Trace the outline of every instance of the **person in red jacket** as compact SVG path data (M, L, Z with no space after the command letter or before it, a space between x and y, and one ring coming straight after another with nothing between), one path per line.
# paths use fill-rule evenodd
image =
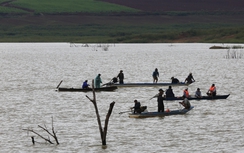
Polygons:
M183 97L185 98L189 98L190 97L189 92L187 87L183 92Z
M216 89L215 84L212 84L207 93L208 96L216 96Z

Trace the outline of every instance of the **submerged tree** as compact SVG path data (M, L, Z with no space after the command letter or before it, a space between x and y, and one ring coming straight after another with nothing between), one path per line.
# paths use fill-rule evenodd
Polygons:
M227 52L226 56L224 57L227 59L241 59L243 54L242 53L240 50L238 53L238 51L234 49L232 50L228 49Z
M93 104L94 105L96 114L99 127L100 134L102 142L102 145L106 145L106 138L108 126L109 119L111 115L115 102L110 103L110 106L108 112L106 116L104 127L103 129L102 126L101 121L97 105L95 92L94 87L94 80L92 80L93 97L93 99L89 98L86 94L86 96Z
M44 125L45 127L38 125L38 127L45 131L51 136L53 137L57 145L59 144L59 143L58 139L56 135L57 132L55 132L53 124L53 116L52 119L52 131L50 132L46 126L47 125ZM51 141L49 137L47 138L38 133L32 129L28 129L30 128L26 129L22 129L30 132L31 132L35 134L46 141L47 142L51 143L49 144L53 144L55 143ZM34 136L31 136L32 142L34 146L35 143Z

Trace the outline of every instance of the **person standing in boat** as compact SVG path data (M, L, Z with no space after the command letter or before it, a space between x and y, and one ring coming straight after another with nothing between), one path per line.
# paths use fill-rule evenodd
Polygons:
M216 89L215 84L212 84L210 88L207 93L208 96L216 96Z
M166 98L171 97L175 97L175 94L174 96L173 90L171 86L169 86L169 87L166 91Z
M157 98L158 106L158 112L164 112L164 105L163 101L164 97L163 98L164 90L160 89L159 88L159 93Z
M100 88L100 84L102 83L101 76L101 74L98 74L95 79L95 88Z
M120 72L117 77L118 79L119 77L119 84L124 84L123 79L124 81L124 77L123 70L120 70Z
M185 80L185 83L190 84L194 82L195 82L195 78L194 80L192 73L190 73Z
M82 89L86 89L89 88L90 85L88 84L88 80L86 80L83 82Z
M153 77L153 83L157 83L158 81L159 73L157 68L156 68L152 75Z
M141 113L141 105L139 101L135 100L134 101L134 107L131 107L131 109L134 109L134 114L137 113Z
M175 84L179 83L179 80L177 78L171 77L172 82L170 83Z
M188 99L187 98L183 98L185 99L181 102L178 102L186 108L184 109L190 109L191 107L191 105Z
M196 92L195 93L195 97L198 98L202 98L202 94L201 93L200 88L197 88Z

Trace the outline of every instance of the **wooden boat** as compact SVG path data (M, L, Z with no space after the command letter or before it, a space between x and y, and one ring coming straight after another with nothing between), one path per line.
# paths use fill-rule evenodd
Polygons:
M208 100L223 99L227 99L230 94L226 95L222 95L210 96L203 96L200 98L195 97L193 96L188 98L188 100ZM185 98L181 97L169 97L167 98L163 99L165 100L182 100Z
M156 117L161 117L173 115L181 115L185 114L194 108L194 106L190 106L192 107L189 109L184 109L186 108L179 110L174 110L167 112L143 112L139 114L139 113L134 114L132 113L129 114L129 117L132 118L141 118Z
M126 83L122 84L116 83L109 83L103 85L114 87L147 87L162 86L188 86L189 84L182 82L178 83Z
M87 92L92 91L92 88L83 89L81 88L59 88L61 87L57 88L57 91L64 92ZM117 87L103 87L99 88L94 88L95 91L113 91L117 89Z

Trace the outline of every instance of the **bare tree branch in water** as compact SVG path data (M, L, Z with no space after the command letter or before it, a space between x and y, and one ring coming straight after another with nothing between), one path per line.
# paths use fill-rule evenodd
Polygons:
M93 99L89 98L86 94L86 96L93 104L94 105L96 114L99 127L101 139L102 141L102 145L104 145L105 147L106 143L106 138L108 126L109 119L111 115L115 102L110 103L110 105L105 121L104 130L102 127L99 113L96 101L96 97L94 87L94 80L92 80L93 97Z
M50 132L47 128L45 124L44 126L46 127L43 127L39 125L37 126L40 128L47 132L47 133L55 139L57 146L59 143L58 139L56 135L57 132L54 131L53 118L52 116L52 132ZM23 130L31 132L35 134L46 141L47 142L51 143L49 144L54 144L50 139L48 135L48 138L46 138L32 129L28 129L30 128L26 129L23 129ZM32 139L32 143L35 144L34 136L32 136L31 139Z

